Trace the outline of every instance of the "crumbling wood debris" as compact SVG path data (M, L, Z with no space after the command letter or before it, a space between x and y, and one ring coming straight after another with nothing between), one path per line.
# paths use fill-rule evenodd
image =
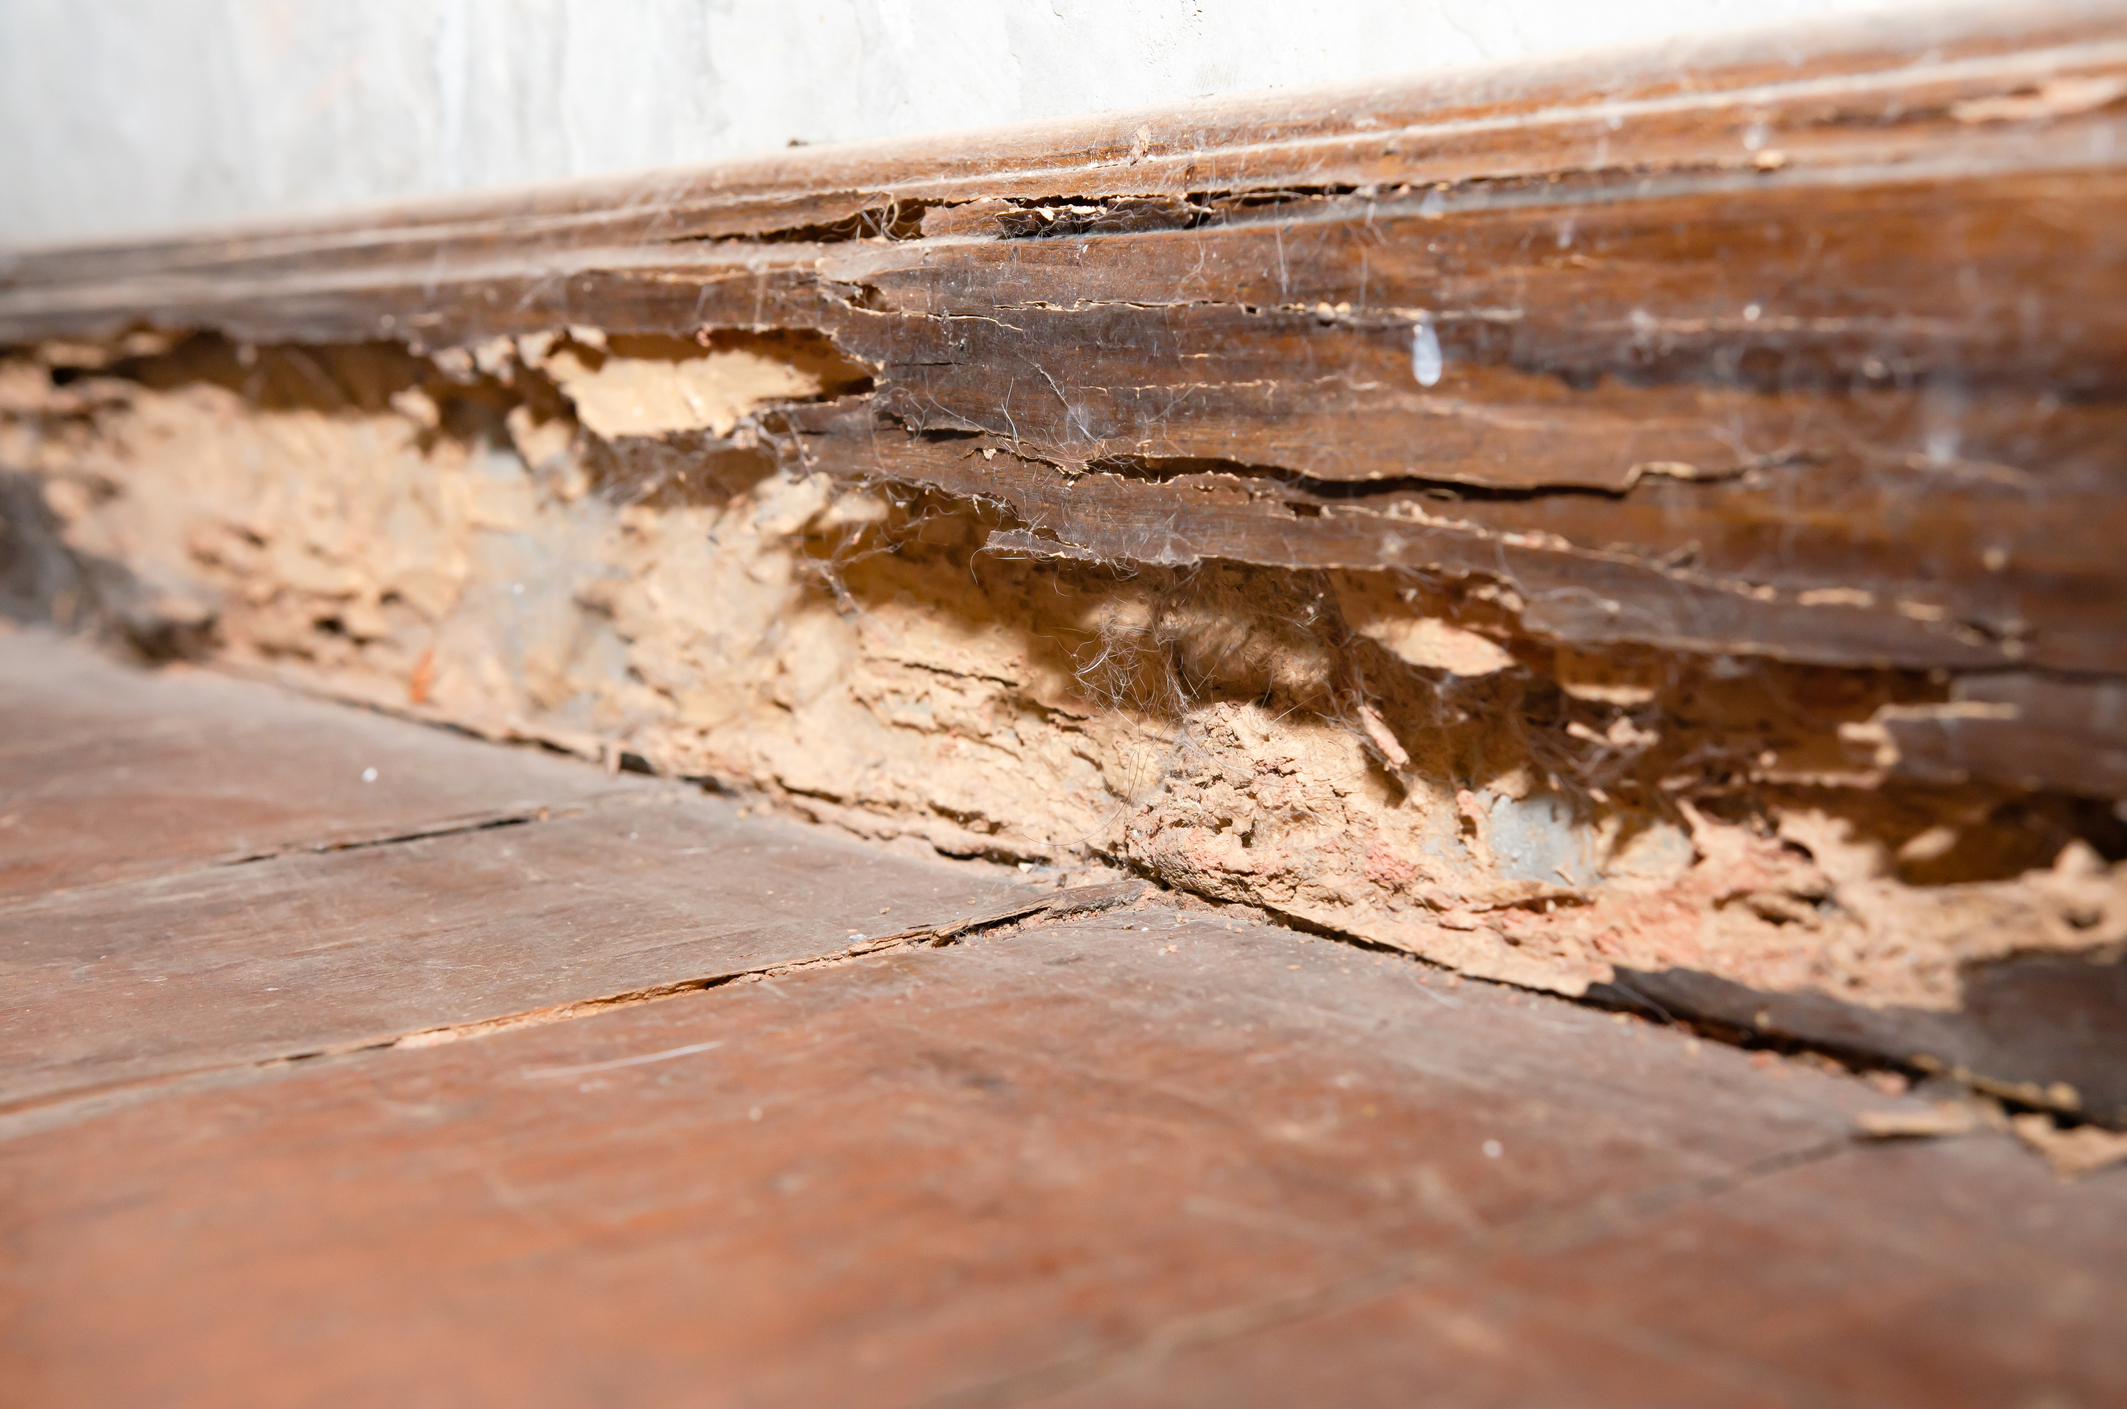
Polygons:
M13 253L0 277L0 500L12 506L0 581L36 615L104 624L151 654L196 654L462 726L743 786L851 831L1033 865L1089 853L1171 884L1512 981L1577 993L1622 978L1678 1003L1845 1033L1867 1050L2103 1096L2117 1119L2117 1058L2038 1056L1991 1028L1944 1036L1992 965L2029 955L2103 969L2127 942L2127 459L2127 5L1905 14L1820 32L1017 129L975 140L821 149L702 171L117 246ZM2112 1010L2081 1032L2116 1053Z

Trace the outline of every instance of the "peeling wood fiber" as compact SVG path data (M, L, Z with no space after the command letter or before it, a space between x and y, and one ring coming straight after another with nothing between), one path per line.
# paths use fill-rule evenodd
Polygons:
M1082 854L1494 976L1573 992L1624 974L1685 970L1751 989L1953 1012L1973 966L2032 951L2114 962L2127 934L2127 552L2127 5L1917 19L1895 44L1877 27L1294 97L1098 119L953 142L816 150L774 161L211 236L9 255L0 267L0 440L12 556L0 576L25 611L110 623L153 653L205 654L416 714L750 788L858 831L1049 865Z

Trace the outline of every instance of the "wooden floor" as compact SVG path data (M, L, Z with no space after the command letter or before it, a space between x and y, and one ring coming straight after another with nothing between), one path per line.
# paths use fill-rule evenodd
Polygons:
M871 849L682 789L195 672L142 674L22 630L0 638L0 1394L8 1405L1754 1405L2103 1406L2127 1401L2127 1172L2066 1184L2000 1134L1907 1144L1856 1141L1857 1112L1916 1107L1851 1077L1697 1041L1685 1034L1121 888L1061 907L1040 877Z

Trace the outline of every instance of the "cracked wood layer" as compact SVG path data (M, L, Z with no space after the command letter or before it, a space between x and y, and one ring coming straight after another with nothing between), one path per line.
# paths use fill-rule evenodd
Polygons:
M123 666L40 632L14 630L0 641L0 903L78 887L303 851L321 851L523 820L643 795L656 789L644 780L607 778L572 761L504 751L429 728L200 672L152 674Z
M105 337L142 325L293 345L399 340L475 372L468 350L573 326L605 335L824 334L854 370L828 404L767 413L759 429L807 467L1001 501L1021 520L1000 549L1164 563L1220 558L1294 568L1385 568L1502 580L1542 635L1834 664L2015 675L1989 726L1937 712L1959 746L1932 748L1928 722L1883 731L1886 766L2117 795L2127 734L2098 700L2126 671L2122 366L2127 362L2127 8L2114 3L1962 12L1407 84L1100 118L947 143L888 144L261 230L13 256L0 278L0 338ZM2061 722L2110 752L2096 771L2046 741Z
M11 897L1 900L0 1108L14 1108L203 1070L342 1050L629 992L700 983L845 952L854 937L948 925L1051 899L980 875L871 850L587 766L486 744L233 680L147 675L26 633L0 637L0 807L7 808Z
M338 1403L472 1396L518 1403L900 1404L1409 1402L1414 1383L1457 1401L1683 1405L2110 1403L2127 1391L2118 1339L2126 1184L2107 1178L2064 1187L1997 1135L1902 1148L1853 1144L1856 1111L1891 1104L1849 1080L1798 1069L1755 1070L1742 1053L1481 984L1420 988L1413 965L1251 925L1144 911L998 934L439 1048L361 1053L0 1143L16 1309L0 1334L23 1403Z
M0 985L12 998L0 1025L0 1104L16 1105L241 1062L260 1062L368 1045L582 1001L692 984L843 953L855 938L999 910L1010 887L771 823L735 821L727 805L672 802L608 807L590 815L111 885L0 910L11 943L0 957Z

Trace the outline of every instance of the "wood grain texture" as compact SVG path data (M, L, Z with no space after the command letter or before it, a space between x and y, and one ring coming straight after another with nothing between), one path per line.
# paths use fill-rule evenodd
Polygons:
M646 989L694 983L843 952L854 940L983 916L1050 898L1001 881L997 870L923 862L743 812L730 803L523 749L507 749L358 710L306 701L261 682L124 668L74 643L18 632L0 637L0 809L9 838L0 869L0 1107L15 1108L129 1083L391 1041L407 1035Z
M467 350L499 338L589 327L610 336L825 336L853 371L822 406L791 405L746 429L805 467L1003 502L1017 519L999 548L1165 564L1221 558L1300 569L1341 566L1497 580L1545 637L1877 668L2030 672L2043 689L2119 689L2127 469L2120 458L2127 267L2127 7L2104 3L1957 11L1748 40L1003 131L965 140L828 149L724 168L122 246L18 253L0 276L0 338L105 337L140 326L281 344L403 343L475 374ZM1959 767L1973 776L2116 796L2119 770L2078 770L2011 704Z
M164 877L17 904L0 912L0 985L11 1001L0 1021L0 1102L17 1103L208 1068L374 1044L410 1034L644 989L698 982L839 953L861 937L995 911L1012 889L985 876L894 856L787 824L736 819L726 804L669 800L606 808L583 816Z
M2120 1304L2112 1191L2048 1189L2005 1141L1898 1146L1782 1171L1668 1210L1651 1226L1610 1228L1574 1243L1477 1259L1476 1265L1430 1268L1404 1285L1280 1326L1128 1365L1079 1389L1019 1401L1043 1405L1288 1404L1298 1390L1323 1403L1582 1404L1702 1405L1901 1404L2106 1403L2127 1391L2127 1360L2087 1313ZM2062 1223L2094 1243L2070 1254Z
M1145 910L1001 934L429 1050L368 1053L235 1089L185 1096L0 1144L9 1233L5 1351L21 1403L419 1403L1006 1404L1077 1390L1084 1402L1162 1401L1408 1403L1419 1385L1471 1402L1524 1402L1568 1387L1575 1403L1996 1403L2004 1385L2102 1403L2121 1386L2118 1180L2063 1187L1995 1142L1893 1152L1849 1143L1855 1110L1888 1102L1814 1071L1755 1071L1738 1052L1480 984L1419 986L1415 966L1255 926Z
M320 851L557 814L657 793L645 779L605 777L600 771L530 751L505 751L430 727L310 700L270 686L241 682L186 668L151 673L102 657L85 645L29 630L0 634L0 908L9 900L102 883L304 851Z

